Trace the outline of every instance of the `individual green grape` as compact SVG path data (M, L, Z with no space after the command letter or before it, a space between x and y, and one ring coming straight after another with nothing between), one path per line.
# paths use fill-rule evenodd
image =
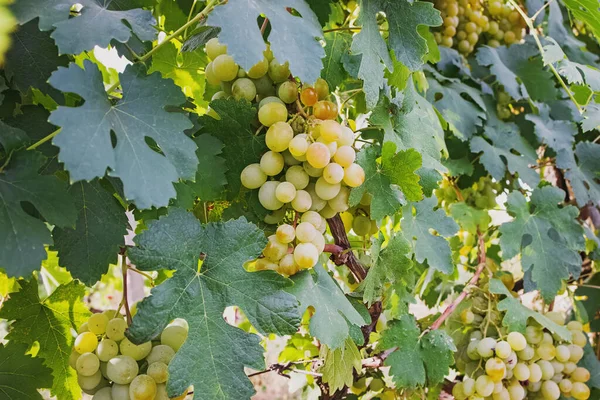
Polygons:
M277 228L275 235L278 242L284 244L291 243L295 238L295 231L294 227L288 224L283 224Z
M129 384L137 375L139 371L138 364L132 357L125 355L118 355L107 362L107 374L110 380L118 384L123 385Z
M486 337L479 342L477 346L477 350L480 356L484 358L488 358L493 356L495 347L497 342L494 338Z
M316 91L318 95L318 100L322 100L326 99L329 95L330 91L327 81L319 77L315 83L314 88Z
M560 391L559 387L557 383L551 380L547 380L542 383L541 392L545 400L558 400L560 396Z
M270 235L268 238L268 243L263 251L263 255L273 262L279 261L288 251L288 243L283 243L278 241L276 235Z
M286 172L285 177L286 181L292 183L297 190L305 189L309 183L309 176L303 168L302 166L296 165L288 168Z
M341 187L340 183L333 184L329 183L322 177L317 179L315 186L315 191L319 197L325 200L331 200L339 194Z
M276 152L282 152L287 149L290 143L294 136L294 132L289 124L284 122L276 122L275 124L271 125L267 131L265 138L266 144L269 149Z
M304 156L306 153L310 144L306 134L300 134L293 137L289 143L289 150L292 155L296 157Z
M571 373L570 378L573 382L580 382L584 383L588 381L590 378L590 373L586 368L580 367L578 367Z
M568 375L569 374L571 374L577 368L577 364L571 361L567 361L569 362L564 363L564 367L563 372Z
M568 347L564 345L560 345L556 347L556 356L555 356L558 361L563 363L568 361L570 357L570 351Z
M559 383L559 388L562 393L570 393L572 389L573 385L572 381L568 379L562 379Z
M112 400L130 400L129 393L129 384L123 384L125 385L113 383L111 390Z
M75 340L74 345L75 350L80 354L89 353L93 352L96 348L98 344L98 340L95 334L91 332L84 332L79 334Z
M555 374L560 374L564 371L565 365L555 359L551 361L552 366L555 372Z
M302 222L297 225L295 233L296 235L296 239L300 242L306 243L307 242L311 242L318 233L314 225L308 222Z
M69 366L70 364L71 368L76 369L76 365L77 359L82 355L79 353L73 348L69 357Z
M212 70L217 78L221 81L231 81L237 77L239 68L232 57L226 54L221 54L215 58L212 62Z
M354 137L354 132L350 128L346 126L342 126L342 134L338 140L338 145L339 147L346 146L352 146L354 143L355 138Z
M307 174L311 177L317 178L321 176L322 174L323 168L316 168L311 165L308 161L304 161L306 162L303 162L303 168Z
M567 329L568 329L571 331L583 331L583 326L579 321L575 321L573 320L574 321L569 321L567 325Z
M343 167L348 167L354 163L356 157L356 153L352 147L348 146L342 146L338 148L333 157L334 161Z
M274 176L280 174L284 167L284 161L283 156L279 153L272 151L268 151L261 157L260 164L261 169L266 175L270 176Z
M124 336L124 333L127 328L127 323L124 319L120 318L113 318L108 322L106 330L106 336L110 339L116 342L123 340Z
M495 350L496 356L504 359L509 357L513 349L507 341L498 341L496 345Z
M259 103L259 110L265 105L271 103L276 103L284 106L285 108L285 102L284 104L282 100L275 96L270 96L263 98ZM287 118L287 116L286 115L286 119L283 120L284 123ZM286 108L286 112L287 114L287 110Z
M113 400L111 392L111 387L104 387L96 392L93 397L92 400Z
M258 79L266 75L268 71L269 65L269 61L265 58L250 68L247 72L248 77L252 78L253 79Z
M161 344L171 347L174 351L178 351L181 346L183 345L187 338L189 328L187 323L184 319L178 318L173 321L165 328L161 334Z
M294 199L291 203L293 209L301 213L310 210L313 204L313 200L311 196L308 191L302 190L297 190L296 195Z
M533 344L538 344L542 341L543 337L543 332L539 327L535 326L527 326L526 329L525 336L528 343Z
M270 78L271 78L273 82L278 83L286 81L290 75L289 64L287 61L285 64L279 64L274 58L269 64L268 74Z
M543 332L543 338L540 344L540 346L543 344L548 344L552 345L554 344L554 340L552 335L551 334L547 332Z
M211 101L222 99L226 99L229 98L230 94L229 96L225 91L218 91L211 97Z
M88 330L96 335L103 335L106 331L106 327L109 321L108 317L102 313L98 313L92 315L88 320L87 324Z
M545 314L545 316L555 323L561 326L565 324L565 319L562 313L555 311L550 311Z
M153 363L148 366L147 375L151 377L157 383L163 383L167 381L169 375L168 372L168 368L167 364L159 361Z
M279 86L278 91L278 97L285 103L290 104L295 102L298 98L298 88L296 82L292 81L285 81Z
M535 363L540 367L542 374L542 380L549 380L553 377L555 372L552 366L549 361L543 360L539 360Z
M90 376L85 376L77 373L77 382L81 389L90 391L97 387L101 383L102 379L102 375L98 368L98 370Z
M91 376L95 374L99 369L100 363L98 357L93 353L85 353L80 355L76 362L76 369L78 374L82 376Z
M338 194L332 199L328 200L328 204L331 209L338 213L346 211L349 207L348 203L350 194L350 190L348 188L341 186Z
M319 254L317 248L311 243L301 243L296 246L293 253L294 259L298 266L304 269L311 268L317 263Z
M276 199L283 203L289 203L295 198L296 192L296 188L292 183L288 182L282 182L278 184L275 193Z
M272 102L266 103L259 108L258 116L260 123L268 127L272 125L277 122L286 122L288 115L287 108L283 104L273 101Z
M344 169L344 175L343 182L348 186L354 188L360 186L365 180L365 173L363 169L360 165L356 164L352 164Z
M571 396L576 400L586 400L590 398L590 391L589 387L585 384L580 382L574 382L572 386L571 392Z
M214 86L218 86L221 82L220 80L215 73L214 69L213 64L214 63L210 62L206 65L205 70L205 74L206 80L210 85Z
M257 93L256 88L254 84L251 79L245 78L240 78L235 81L232 86L232 96L237 100L244 99L251 102L255 99Z
M475 386L476 392L483 397L487 397L491 395L493 391L495 386L493 380L489 376L485 375L481 375L476 379Z
M518 357L516 353L513 351L512 350L508 357L504 358L503 360L506 365L506 367L508 370L512 370L514 368L518 361Z
M510 396L510 400L522 400L524 399L526 394L524 389L520 384L516 384L514 385L509 385L507 388L508 391Z
M320 137L324 140L328 142L334 142L338 140L342 137L343 132L342 131L342 126L337 122L333 120L324 120L320 125Z
M506 388L502 387L500 388L502 389L497 392L493 393L492 398L492 400L511 400L510 398L510 394Z
M520 362L515 365L515 367L513 370L513 375L517 380L522 381L526 381L529 379L530 375L530 371L529 367L525 364L521 362Z
M317 233L313 239L310 243L311 243L316 247L319 254L323 252L324 251L325 243L325 239L323 235L319 232L317 232Z
M576 345L572 344L568 346L570 352L570 356L569 360L572 362L576 363L580 361L583 356L584 353L582 348Z
M536 363L533 363L528 366L530 371L530 375L529 380L531 382L539 382L542 378L542 370L540 366Z
M493 382L499 382L503 379L506 372L506 366L501 359L496 357L497 358L491 358L486 361L485 368L486 373Z
M309 212L304 213L300 219L301 222L305 222L309 223L315 227L316 229L320 227L322 223L322 218L317 212L311 211L307 211Z
M530 346L526 344L525 348L517 353L520 359L523 360L528 361L534 358L535 354L535 350Z
M544 360L548 361L554 359L556 355L556 349L553 344L546 343L542 343L536 350L536 352L537 356Z
M227 50L227 46L223 44L220 43L217 38L213 38L208 41L207 41L205 50L208 57L212 60L213 60L220 55L225 54Z
M316 141L323 144L328 148L330 155L334 155L336 153L337 149L337 142L333 141L334 142L326 141L323 136L320 136Z
M116 342L110 339L106 338L99 342L99 344L96 350L96 354L99 360L106 362L117 355L119 351L119 347Z
M313 167L317 169L322 169L330 162L331 154L328 148L325 144L318 142L310 144L306 152L306 158L308 163Z
M361 236L365 236L369 234L370 232L371 226L371 222L369 218L365 216L362 215L358 215L354 217L352 228L356 235Z
M341 182L344 176L344 170L342 166L336 163L328 163L323 170L322 176L325 181L330 184L337 184Z
M463 386L463 392L464 392L466 396L470 396L474 394L475 392L475 383L476 383L474 379L467 377L465 377L462 382Z
M136 376L130 384L129 393L131 400L153 400L156 394L156 382L148 375L143 374Z
M327 201L320 198L316 193L315 188L315 184L313 183L309 183L305 189L311 199L311 205L309 208L310 211L315 211L320 213L321 210L327 206Z
M89 332L88 326L87 322L85 322L78 328L77 333L80 334L85 332Z
M452 394L455 400L466 400L467 398L468 397L464 394L463 383L461 382L457 382L452 389Z
M132 357L134 360L138 361L143 359L149 354L152 349L152 344L150 341L137 345L133 344L128 338L124 338L119 345L120 353L124 355Z
M573 330L571 331L572 335L572 342L573 344L582 348L588 343L588 338L584 332L580 331Z
M279 182L275 181L266 181L260 188L258 194L259 201L264 208L272 211L280 209L284 204L278 200L275 193Z
M258 163L254 163L247 166L243 169L240 178L241 182L243 186L249 189L256 189L262 186L267 180L267 176Z

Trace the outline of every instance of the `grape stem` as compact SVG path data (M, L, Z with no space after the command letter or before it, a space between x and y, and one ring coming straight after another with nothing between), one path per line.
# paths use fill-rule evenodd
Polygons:
M249 374L246 376L251 377L256 376L275 371L280 375L285 377L289 379L291 378L285 371L293 372L318 377L322 377L322 374L311 371L305 370L301 370L293 368L294 363L290 362L284 364L278 363L271 364L269 367L264 370Z
M296 103L297 109L299 114L301 114L304 118L308 118L308 116L305 112L299 100L297 98Z
M467 297L469 288L476 285L486 265L485 243L482 234L478 231L478 240L479 254L478 258L479 263L475 272L475 273L458 297L449 305L435 322L431 325L430 330L434 330L439 329L444 322L453 312L462 301Z
M40 146L41 145L55 137L61 130L61 127L38 141L25 149L28 150L33 150Z
M122 273L123 281L123 297L122 302L125 309L128 325L129 327L132 322L132 317L128 302L128 281L127 277L128 269L127 264L125 261L125 254L126 248L122 248L119 257L119 261Z
M397 347L393 347L378 354L372 357L368 358L362 360L362 366L366 368L378 368L382 366L386 358L391 354L399 348Z

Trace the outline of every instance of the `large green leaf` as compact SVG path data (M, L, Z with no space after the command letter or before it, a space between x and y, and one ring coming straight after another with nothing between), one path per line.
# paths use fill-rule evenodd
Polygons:
M596 0L565 0L564 3L573 15L575 19L585 22L597 39L600 40L600 11Z
M507 206L508 213L514 217L513 221L505 223L500 227L501 236L500 241L504 259L509 259L521 253L521 264L524 272L531 274L531 278L545 299L552 299L561 288L562 281L572 275L577 277L581 270L581 257L579 252L584 250L585 246L583 234L583 229L576 219L579 213L577 208L569 205L562 208L558 206L564 199L564 192L557 188L548 186L534 190L529 203L523 194L517 191L512 192L508 195Z
M154 288L151 295L138 304L138 311L128 332L130 339L137 343L154 339L172 319L179 317L189 322L189 337L168 367L171 378L168 383L168 393L173 396L182 393L190 384L203 397L213 399L249 398L254 392L252 385L245 377L244 366L263 370L264 362L258 336L250 334L227 324L223 318L224 309L231 305L238 305L257 330L262 333L272 332L281 335L294 333L300 321L298 302L293 296L280 290L292 283L273 271L246 272L243 267L244 263L259 256L266 243L264 233L255 226L241 219L203 225L191 214L179 209L170 209L169 214L149 224L149 229L136 237L136 246L128 251L129 256L140 270L175 270L173 277ZM204 260L198 265L201 255Z
M556 334L562 339L566 341L571 341L571 332L565 327L557 324L542 314L526 307L516 298L514 298L503 282L497 279L491 279L489 285L489 292L500 295L505 295L506 297L498 303L498 310L506 312L502 322L504 326L506 326L510 332L515 331L525 333L528 319L531 318L538 322L543 327Z
M0 393L5 400L43 400L43 396L36 389L43 388L48 388L52 386L52 381L51 370L44 366L41 359L32 357L24 353L29 349L27 345L10 342L7 346L0 344Z
M53 382L47 386L52 388L52 394L62 400L76 400L81 398L81 390L77 383L77 372L69 366L69 359L74 341L73 330L75 330L89 318L90 313L82 300L86 287L74 281L64 285L60 285L48 298L40 299L38 292L38 280L33 278L28 282L20 279L21 290L11 294L9 299L0 310L0 318L14 321L6 338L12 342L24 343L29 346L35 342L39 342L39 350L37 356L43 360L44 364L52 370Z
M92 62L85 60L85 70L72 63L68 68L61 68L50 76L50 83L59 90L79 94L86 101L81 107L60 107L50 115L50 121L62 129L53 142L60 150L59 158L69 172L72 181L87 180L104 176L108 167L112 176L119 177L123 182L125 196L142 209L167 205L170 198L175 196L174 183L180 178L194 179L197 167L196 144L182 132L193 125L183 113L167 112L164 107L185 103L185 98L178 87L170 80L162 79L158 73L147 75L144 67L139 65L129 66L120 77L124 94L123 99L113 105L105 92L100 71ZM154 139L162 153L158 153L145 142L147 137ZM117 143L115 148L111 142L111 131L115 133Z
M411 244L417 261L422 264L426 259L429 266L446 274L450 274L454 269L451 251L448 241L446 239L456 234L459 228L455 221L447 216L443 209L434 209L437 205L437 198L433 196L416 203L410 203L404 207L402 213L403 217L401 222L402 232ZM430 230L434 230L438 234L433 234Z
M575 153L568 149L557 152L556 165L560 168L565 170L565 176L569 181L573 190L578 205L582 207L589 203L599 205L600 203L600 184L597 182L600 177L600 144L589 142L581 142L576 145Z
M47 176L39 175L39 170L45 162L45 158L42 154L32 151L22 151L13 154L9 164L4 170L0 171L0 264L6 271L9 276L25 277L30 275L32 271L39 269L42 260L46 258L46 253L44 245L53 244L50 232L44 221L32 216L23 209L22 202L30 202L46 221L60 227L74 226L76 218L76 210L72 200L67 192L67 185L54 176Z
M325 50L326 54L323 60L323 68L321 72L321 77L327 81L332 90L341 85L343 81L347 78L348 74L344 68L343 63L344 56L348 55L352 41L352 36L348 32L338 31L323 34L326 43Z
M304 0L285 0L275 3L268 0L230 0L225 4L215 8L209 15L207 25L223 28L219 36L220 42L227 45L227 51L241 67L247 70L264 58L263 51L267 48L256 19L262 14L269 19L271 29L267 38L274 56L281 63L288 61L291 73L307 83L314 83L319 76L322 66L322 59L326 53L316 38L322 37L321 27L315 14ZM300 15L292 15L288 8L296 10ZM230 28L235 25L235 29Z
M77 223L74 229L68 228L55 228L53 232L54 242L53 248L58 251L61 266L67 268L75 278L90 286L96 283L108 270L109 264L116 263L119 247L125 244L124 237L127 233L128 221L123 207L111 193L104 189L97 179L89 183L84 181L78 182L69 187L69 193L74 200L78 213Z
M403 388L412 389L418 386L434 386L442 382L454 361L453 354L456 348L450 336L444 330L437 330L431 331L421 336L421 331L412 315L404 315L398 320L392 321L383 333L379 348L383 350L398 347L384 360L384 365L390 367L390 373L397 388Z
M360 352L352 339L348 338L345 342L343 347L331 350L325 345L321 345L320 356L323 360L324 364L321 370L323 375L322 378L323 382L328 384L332 393L346 386L351 387L354 380L353 371L359 373L362 367L362 358Z
M43 32L38 29L37 21L31 21L26 24L19 27L13 35L12 40L13 43L6 55L6 62L4 66L8 78L22 93L27 93L30 87L35 88L46 94L50 94L55 100L59 100L59 93L47 83L49 77L58 67L67 65L69 60L66 56L59 56L57 48L50 36L49 32Z
M238 101L231 99L222 99L211 102L211 108L219 115L220 119L215 119L211 116L205 115L200 118L201 132L210 134L221 141L223 145L221 157L226 160L227 169L225 173L228 184L228 197L233 198L237 196L241 187L240 174L247 165L258 162L263 153L267 150L265 143L264 135L255 135L252 124L256 119L256 110L251 104L244 100Z
M418 182L420 177L414 173L421 167L421 158L419 153L412 149L395 153L396 146L393 142L389 142L384 145L380 156L380 148L376 146L369 146L360 151L356 161L365 171L365 182L360 186L352 190L349 200L351 206L358 204L365 193L369 193L372 197L371 206L371 218L378 220L388 215L392 215L400 209L402 205L406 203L406 199L413 200L419 200L422 196L421 188Z
M356 310L346 297L335 281L319 263L311 270L303 271L293 276L294 285L286 290L295 296L300 302L301 313L311 306L315 308L315 312L311 317L309 333L331 349L336 349L341 347L349 336L351 325L362 326L370 322Z
M539 105L539 115L529 114L524 117L533 123L535 127L534 131L539 140L547 145L557 152L566 149L570 151L575 140L574 136L577 134L577 126L573 121L557 120L553 119L550 115L550 107L546 105Z
M570 18L565 22L560 4L557 2L549 2L548 28L547 32L561 47L571 61L587 64L593 64L598 60L598 56L589 51L582 51L586 46L584 42L575 37L570 26ZM573 4L581 0L571 0L570 3Z

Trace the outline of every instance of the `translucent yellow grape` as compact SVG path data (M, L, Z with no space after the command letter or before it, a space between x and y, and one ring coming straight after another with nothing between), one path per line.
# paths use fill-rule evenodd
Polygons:
M275 102L271 102L266 104L259 108L258 116L260 123L268 127L272 125L277 122L286 122L288 115L287 108L283 104Z
M361 185L365 180L365 173L361 166L357 164L352 164L344 169L344 175L343 182L348 186L353 187L357 187Z
M158 362L164 363L168 365L172 359L175 355L175 351L169 346L165 345L158 345L153 347L151 351L146 358L146 361L150 364Z
M153 378L147 375L142 374L137 376L130 384L129 393L131 400L154 400L156 393L157 388L156 383Z
M213 60L217 57L222 54L226 54L227 49L226 45L220 43L217 38L211 38L206 44L206 53L208 57L212 60Z
M97 348L98 342L96 335L91 332L84 332L79 334L75 340L74 345L75 350L81 354L94 352L93 351Z
M294 227L288 224L283 224L277 228L275 235L278 242L285 244L285 243L289 243L293 241L295 237L295 231Z
M311 196L307 191L303 190L297 190L296 195L294 199L291 204L293 209L299 212L305 212L311 209L313 204L313 200Z
M292 201L295 197L296 193L296 188L292 183L288 182L282 182L278 184L275 193L276 199L283 203L288 203Z
M319 142L311 143L306 153L306 157L309 164L313 167L319 169L323 168L329 163L331 156L330 152L327 146Z
M299 243L294 250L294 259L298 265L302 268L311 268L317 263L318 259L318 251L316 247L311 243Z

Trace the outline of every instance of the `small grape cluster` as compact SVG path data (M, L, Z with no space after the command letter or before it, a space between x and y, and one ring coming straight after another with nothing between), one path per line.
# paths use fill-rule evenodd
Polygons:
M355 163L354 132L350 128L335 122L338 112L337 105L327 99L330 93L327 82L319 78L313 86L301 85L292 78L287 63L279 64L267 49L264 59L246 72L241 69L226 52L226 47L215 38L206 43L206 52L213 61L205 68L209 84L220 84L223 90L215 94L214 98L232 97L258 103L258 120L266 128L265 141L269 151L263 154L259 162L246 166L241 173L241 184L248 189L258 189L258 199L262 206L273 213L264 220L268 223L280 223L290 209L301 215L299 225L284 224L279 227L276 234L271 236L261 258L255 264L256 269L271 269L288 276L315 265L325 246L324 234L326 227L325 219L347 210L350 189L361 185L365 179L365 173L361 166ZM288 118L288 107L300 109L294 117Z
M128 324L116 310L108 310L104 312L93 314L79 329L69 361L71 367L77 371L78 383L85 394L93 395L93 400L169 400L165 386L168 378L168 365L177 351L184 343L188 334L188 323L182 319L176 319L167 326L156 340L136 345L124 336ZM183 399L187 395L187 391L175 399Z
M509 45L519 41L523 38L525 23L519 12L500 0L436 0L435 7L442 12L443 24L440 31L433 33L438 44L448 47L453 47L465 55L472 53L476 46L483 38L490 47L497 47L503 44Z
M471 332L469 343L457 364L465 375L463 381L456 384L453 389L453 394L456 400L481 400L485 399L500 400L557 400L562 396L579 400L587 400L590 396L590 390L586 383L590 378L589 370L576 365L583 356L583 348L588 342L582 324L576 321L568 322L567 327L572 335L572 343L565 343L533 321L526 328L525 333L511 332L505 335L496 330L497 336L486 336L485 320L489 315L482 317L473 313L470 309L464 309L459 316L464 324L480 324L480 328ZM564 325L564 317L558 312L550 312L545 315L558 324Z
M379 230L379 228L376 221L372 220L370 216L370 206L372 197L369 193L365 193L361 199L358 205L350 208L346 211L341 213L340 216L344 224L345 229L348 234L351 230L358 236L368 236L376 234Z
M433 191L438 200L439 205L444 207L448 211L451 204L462 201L471 206L480 209L494 209L497 205L496 196L502 189L500 182L494 182L490 176L482 176L474 183L470 187L458 189L450 179L443 179L439 188ZM463 199L459 199L458 191L460 191L460 195Z

